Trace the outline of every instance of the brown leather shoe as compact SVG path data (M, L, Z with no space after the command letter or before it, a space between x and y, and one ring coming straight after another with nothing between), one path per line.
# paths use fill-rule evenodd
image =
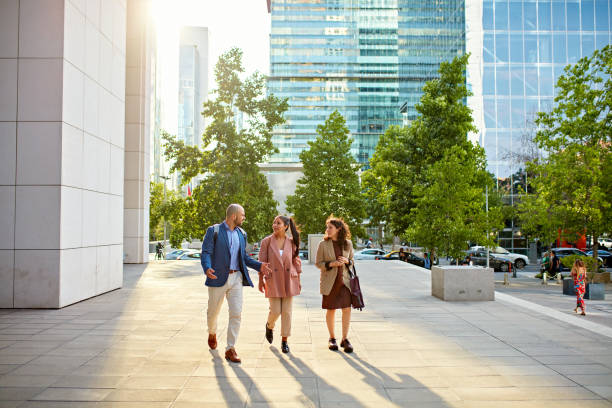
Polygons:
M208 344L210 348L211 349L213 350L217 348L217 345L216 334L209 334L208 339Z
M238 356L234 348L229 348L231 349L226 350L225 355L226 360L227 360L234 363L239 363L242 361L241 360Z

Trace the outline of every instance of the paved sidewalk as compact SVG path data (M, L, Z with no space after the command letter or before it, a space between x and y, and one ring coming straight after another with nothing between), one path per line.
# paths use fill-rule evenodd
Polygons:
M496 273L496 291L510 295L543 306L557 310L568 315L573 315L573 309L576 304L576 296L563 295L563 291L562 284L557 283L555 280L549 281L547 285L542 285L542 280L534 278L509 278L510 286L503 286L503 273ZM585 299L587 311L587 316L580 319L603 325L612 328L612 284L606 284L606 300L591 300Z
M355 312L350 337L356 353L332 352L326 349L327 335L318 287L318 273L312 265L304 266L303 293L294 300L293 332L289 342L292 354L282 355L278 336L271 347L263 338L268 302L256 289L246 288L241 331L237 349L244 363L233 366L221 358L226 336L220 336L219 351L207 349L204 313L207 299L199 262L170 261L141 266L125 266L125 288L58 310L0 310L0 407L177 407L410 407L612 407L612 339L506 302L445 303L430 296L429 275L420 268L394 261L359 261L358 265L367 309ZM224 304L219 321L221 334L227 326L227 308Z

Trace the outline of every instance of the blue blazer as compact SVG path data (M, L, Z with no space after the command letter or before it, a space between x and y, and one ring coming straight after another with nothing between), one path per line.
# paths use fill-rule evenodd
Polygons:
M216 245L214 241L214 226L210 226L207 230L203 242L201 256L201 264L205 273L208 268L212 268L217 279L206 278L206 286L215 287L220 287L224 285L229 277L230 255L229 244L227 234L228 229L224 223L220 223L219 228ZM261 267L261 263L248 256L245 251L246 243L246 237L239 228L238 230L239 242L239 264L243 279L243 286L254 286L249 276L247 266L259 271Z

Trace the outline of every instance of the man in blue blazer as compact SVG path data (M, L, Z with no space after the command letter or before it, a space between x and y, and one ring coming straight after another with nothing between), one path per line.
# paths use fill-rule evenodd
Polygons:
M242 291L243 286L254 286L248 274L247 266L258 271L271 272L269 264L258 262L246 254L246 232L240 227L245 219L245 213L243 207L237 204L231 204L226 211L226 217L225 222L208 227L202 246L201 263L207 278L205 283L208 288L208 295L207 322L209 335L208 344L211 349L216 349L217 345L216 333L217 329L217 320L224 298L227 297L229 312L229 319L225 357L228 361L237 363L241 361L236 352L235 345L240 330L242 303L243 298Z

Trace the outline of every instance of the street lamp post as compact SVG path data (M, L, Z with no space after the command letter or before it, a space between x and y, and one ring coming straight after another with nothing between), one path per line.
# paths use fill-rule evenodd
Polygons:
M170 177L168 176L158 176L164 180L164 188L163 190L164 194L163 201L165 205L166 199L166 181L170 179ZM164 244L164 249L165 251L166 241L166 225L165 214L163 217L163 228L164 234L163 238Z

